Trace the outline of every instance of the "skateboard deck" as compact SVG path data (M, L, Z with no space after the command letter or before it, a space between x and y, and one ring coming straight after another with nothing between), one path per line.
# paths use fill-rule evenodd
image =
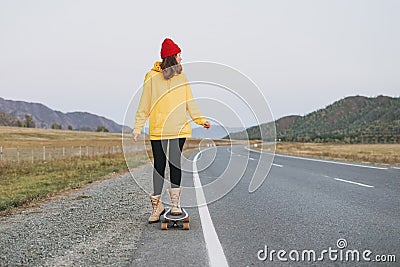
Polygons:
M161 228L162 230L166 230L171 227L178 228L182 228L185 230L189 230L190 228L189 223L190 221L189 216L185 209L181 208L182 210L182 214L180 215L175 215L171 214L171 209L168 209L161 217Z

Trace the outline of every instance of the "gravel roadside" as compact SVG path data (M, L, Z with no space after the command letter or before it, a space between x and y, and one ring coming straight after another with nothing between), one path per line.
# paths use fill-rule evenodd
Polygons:
M137 185L129 172L120 176L97 183L92 184L70 194L60 195L38 207L26 209L21 213L0 219L0 266L113 266L129 266L134 260L132 256L142 232L147 223L147 218L150 211L147 194ZM152 164L146 164L132 170L133 176L142 178L140 182L144 187L151 188L151 180Z

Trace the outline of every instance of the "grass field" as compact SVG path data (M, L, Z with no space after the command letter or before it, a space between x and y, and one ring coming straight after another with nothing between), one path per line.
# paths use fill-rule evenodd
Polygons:
M0 212L8 211L13 208L25 205L37 200L43 199L62 191L79 188L89 183L103 179L115 173L123 173L128 171L123 152L109 154L107 153L100 155L84 154L79 157L51 158L47 157L46 160L37 160L33 163L30 161L0 160ZM55 130L8 127L0 127L0 146L4 149L18 148L28 150L45 146L50 147L73 147L86 146L99 147L122 146L122 135L113 133L101 133ZM129 155L129 167L133 168L143 163L148 163L151 156L151 151L146 151L150 146L147 139L146 147L142 146L142 150ZM186 150L192 149L201 146L207 145L210 141L203 141L196 139L188 139L184 146ZM230 140L214 140L215 145L230 145Z
M126 172L127 168L124 156L122 153L109 154L107 153L102 155L75 157L67 157L62 159L50 158L46 161L36 161L33 163L25 161L18 162L12 161L0 161L0 211L9 210L14 207L18 207L36 200L42 199L57 193L61 191L78 188L116 173ZM42 146L53 147L62 147L85 146L100 147L121 146L121 134L55 130L6 127L0 127L0 145L4 150L17 147L21 149L41 148ZM145 153L138 153L133 156L134 160L133 166L139 165L147 161L147 157Z
M27 204L33 200L38 200L64 190L79 188L87 184L104 178L112 174L119 173L127 171L125 160L122 154L106 155L93 157L73 158L62 160L56 160L48 162L40 162L33 164L25 162L20 164L4 165L0 166L0 211ZM137 154L136 166L146 161L144 154Z
M355 162L374 164L384 164L398 166L400 165L400 144L336 144L314 143L297 143L283 142L276 145L276 153L320 158L327 159L341 160Z
M78 146L82 145L87 146L114 146L121 145L121 134L113 133L102 133L78 131L56 130L32 128L6 127L0 127L0 145L4 148L16 148L14 147L26 148L48 146L54 146L59 147L66 146Z

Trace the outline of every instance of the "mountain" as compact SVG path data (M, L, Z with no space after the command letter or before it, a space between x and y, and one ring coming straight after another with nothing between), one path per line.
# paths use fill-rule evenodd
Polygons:
M265 132L270 131L274 123L276 128L276 136L278 140L285 141L314 142L333 142L356 143L400 143L400 98L396 98L385 96L380 96L371 98L362 96L351 96L337 101L323 109L318 110L303 116L289 116L281 118L272 123L267 123L246 129L250 139L260 139L260 131ZM244 133L240 132L231 135L230 138L234 138L243 139Z
M36 127L41 128L50 128L54 124L58 124L62 126L62 129L68 129L69 126L77 130L95 131L98 126L103 126L111 132L122 132L122 126L109 119L86 112L74 112L64 113L59 111L55 111L40 103L32 103L21 101L6 100L0 97L0 114L0 125L7 126L16 126L17 121L23 121L26 119L26 115L30 115L32 118ZM14 120L14 124L10 125L10 121ZM7 119L1 119L3 117L7 117Z

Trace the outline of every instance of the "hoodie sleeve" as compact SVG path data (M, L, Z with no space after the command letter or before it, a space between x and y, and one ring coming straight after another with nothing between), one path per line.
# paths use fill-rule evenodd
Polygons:
M199 125L202 125L207 121L203 114L202 114L195 101L193 98L192 92L189 85L187 81L186 82L186 108L190 115L190 116L195 123Z
M145 77L143 87L143 89L138 109L136 115L133 133L137 133L140 134L149 116L151 107L151 77L148 72Z

